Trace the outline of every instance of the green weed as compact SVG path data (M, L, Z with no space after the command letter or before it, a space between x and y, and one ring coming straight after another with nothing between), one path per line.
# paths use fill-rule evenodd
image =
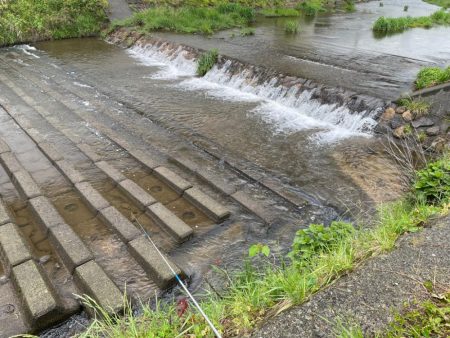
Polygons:
M296 17L300 16L300 12L298 10L291 8L268 8L260 11L260 14L264 15L266 17Z
M446 155L441 159L435 162L429 163L427 167L417 172L417 179L414 185L414 187L416 194L419 198L423 198L426 202L434 204L448 203L450 200L450 156Z
M413 99L409 97L405 97L398 100L397 103L399 106L403 106L408 110L409 110L413 113L416 118L419 117L423 116L428 115L430 110L431 106L428 102L418 99Z
M439 6L445 8L450 8L450 0L424 0L425 2Z
M426 88L450 81L450 66L444 69L437 67L426 67L419 71L416 81L415 80L416 88L419 89Z
M307 0L305 1L300 3L295 7L300 10L307 16L314 16L319 13L322 12L326 12L326 9L324 5L324 1L318 0Z
M251 36L255 34L255 30L254 28L246 27L248 28L244 28L240 30L240 35L244 37L245 36Z
M202 76L203 76L216 64L218 57L218 51L215 49L212 50L207 52L201 55L197 61L197 75Z
M284 29L287 34L297 34L299 30L299 26L298 22L294 21L287 21L285 24Z

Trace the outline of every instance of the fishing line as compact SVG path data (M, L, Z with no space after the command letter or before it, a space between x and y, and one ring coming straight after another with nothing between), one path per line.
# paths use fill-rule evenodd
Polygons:
M202 309L191 293L189 291L186 286L178 275L158 248L153 241L150 236L137 219L135 219L139 225L145 236L150 242L161 257L164 262L169 268L172 273L182 288L193 302L195 306L204 318L210 327L213 331L217 338L223 338L219 332L206 314Z

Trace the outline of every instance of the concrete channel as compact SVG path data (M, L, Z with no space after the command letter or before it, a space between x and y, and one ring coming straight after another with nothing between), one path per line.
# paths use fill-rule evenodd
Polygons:
M112 312L120 312L123 305L123 291L133 301L147 299L155 292L161 293L175 285L176 279L160 258L156 250L143 234L141 227L148 231L177 273L186 278L190 277L190 270L178 253L202 246L202 237L224 225L242 221L240 215L250 214L256 220L270 226L285 212L271 208L269 200L287 205L298 213L306 201L296 204L254 181L247 182L237 171L210 172L198 166L193 157L175 155L153 147L145 142L136 143L94 117L88 109L66 95L65 90L54 89L28 73L25 79L42 95L37 97L33 91L28 91L23 81L0 75L0 84L8 93L0 98L0 119L14 129L44 169L35 171L17 140L5 137L0 140L0 163L6 175L5 181L14 197L2 199L0 205L0 242L1 264L0 302L10 304L12 313L0 315L1 337L28 332L38 332L80 311L84 307L77 295L87 295ZM62 109L57 117L49 112L46 99L57 104ZM99 109L109 120L120 122L99 100ZM260 189L269 199L256 200L250 197L252 189ZM57 189L48 185L41 174L50 170ZM102 147L113 148L115 156L111 156L102 151ZM44 255L38 250L42 244L50 255ZM227 183L220 176L224 173L233 179ZM7 71L20 74L21 70L13 66ZM131 135L136 134L130 126L122 125ZM232 185L233 182L246 182L247 187ZM80 98L82 92L70 91L71 95ZM138 170L123 170L123 163ZM126 284L131 274L134 285ZM49 260L53 263L50 269L46 264Z

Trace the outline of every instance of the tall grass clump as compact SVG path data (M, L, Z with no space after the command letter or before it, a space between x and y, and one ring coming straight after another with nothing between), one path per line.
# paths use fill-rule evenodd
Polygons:
M0 46L5 45L42 40L68 38L88 36L98 34L107 20L105 12L108 6L108 0L54 0L44 1L22 0L15 0L13 1L0 1Z
M287 34L297 34L299 30L299 23L295 21L287 21L285 24L284 29Z
M115 24L115 28L120 27L132 27L143 32L162 31L170 31L182 33L194 33L211 34L220 30L236 27L245 27L254 20L255 13L252 8L233 3L229 3L211 7L191 7L189 6L176 8L166 7L155 7L136 13L130 18Z
M300 12L298 10L291 8L268 8L260 10L262 11L259 12L266 17L296 17L300 16Z
M420 70L417 76L415 83L417 89L421 89L433 86L450 81L450 66L444 69L437 67L426 67Z
M319 13L322 12L326 12L326 9L324 5L324 1L320 0L306 0L306 1L299 3L296 7L296 9L300 10L307 16L314 16Z
M197 61L197 75L202 76L203 76L217 63L218 57L218 53L217 49L214 49L200 55L200 56Z
M398 100L397 103L400 106L404 106L405 108L413 113L415 118L421 117L429 114L431 108L431 104L423 100L419 99L414 99L409 97L405 97Z
M344 6L344 10L347 12L351 13L356 11L356 7L354 1L352 0L346 0Z
M406 16L408 17L389 18L385 17L381 17L376 20L372 28L375 33L382 34L386 34L399 33L411 28L430 28L436 25L450 25L450 13L444 10L440 10L429 16L415 17Z

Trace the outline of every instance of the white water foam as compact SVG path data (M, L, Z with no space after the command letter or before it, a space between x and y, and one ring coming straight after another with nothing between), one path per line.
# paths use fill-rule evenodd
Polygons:
M15 48L20 50L21 51L25 54L33 57L38 59L41 58L37 55L31 52L32 51L36 51L38 50L34 47L26 44L21 44L23 45L19 45L15 46Z
M197 91L201 90L213 97L231 101L244 102L254 102L258 105L251 111L262 117L264 121L273 126L275 131L289 133L307 129L315 131L311 138L319 143L332 143L349 137L358 136L369 137L376 122L371 116L366 116L365 112L359 113L353 113L347 107L334 104L323 104L318 100L312 98L313 90L302 90L295 86L289 88L277 84L277 79L273 78L259 85L258 79L247 70L236 74L232 70L232 62L228 61L220 67L214 66L203 78L195 77L196 66L195 61L185 58L186 52L181 47L166 54L167 48L159 48L152 45L132 47L130 54L144 64L163 68L151 77L155 79L173 80L182 77L183 79L175 85L186 90Z
M153 66L162 68L156 74L152 74L150 77L154 79L169 80L173 80L181 77L194 76L196 72L196 64L194 60L190 60L186 58L187 51L183 50L181 46L178 49L167 54L160 49L156 48L151 45L141 46L143 45L136 45L129 49L128 48L128 53L134 58L138 60L143 64L149 66Z

